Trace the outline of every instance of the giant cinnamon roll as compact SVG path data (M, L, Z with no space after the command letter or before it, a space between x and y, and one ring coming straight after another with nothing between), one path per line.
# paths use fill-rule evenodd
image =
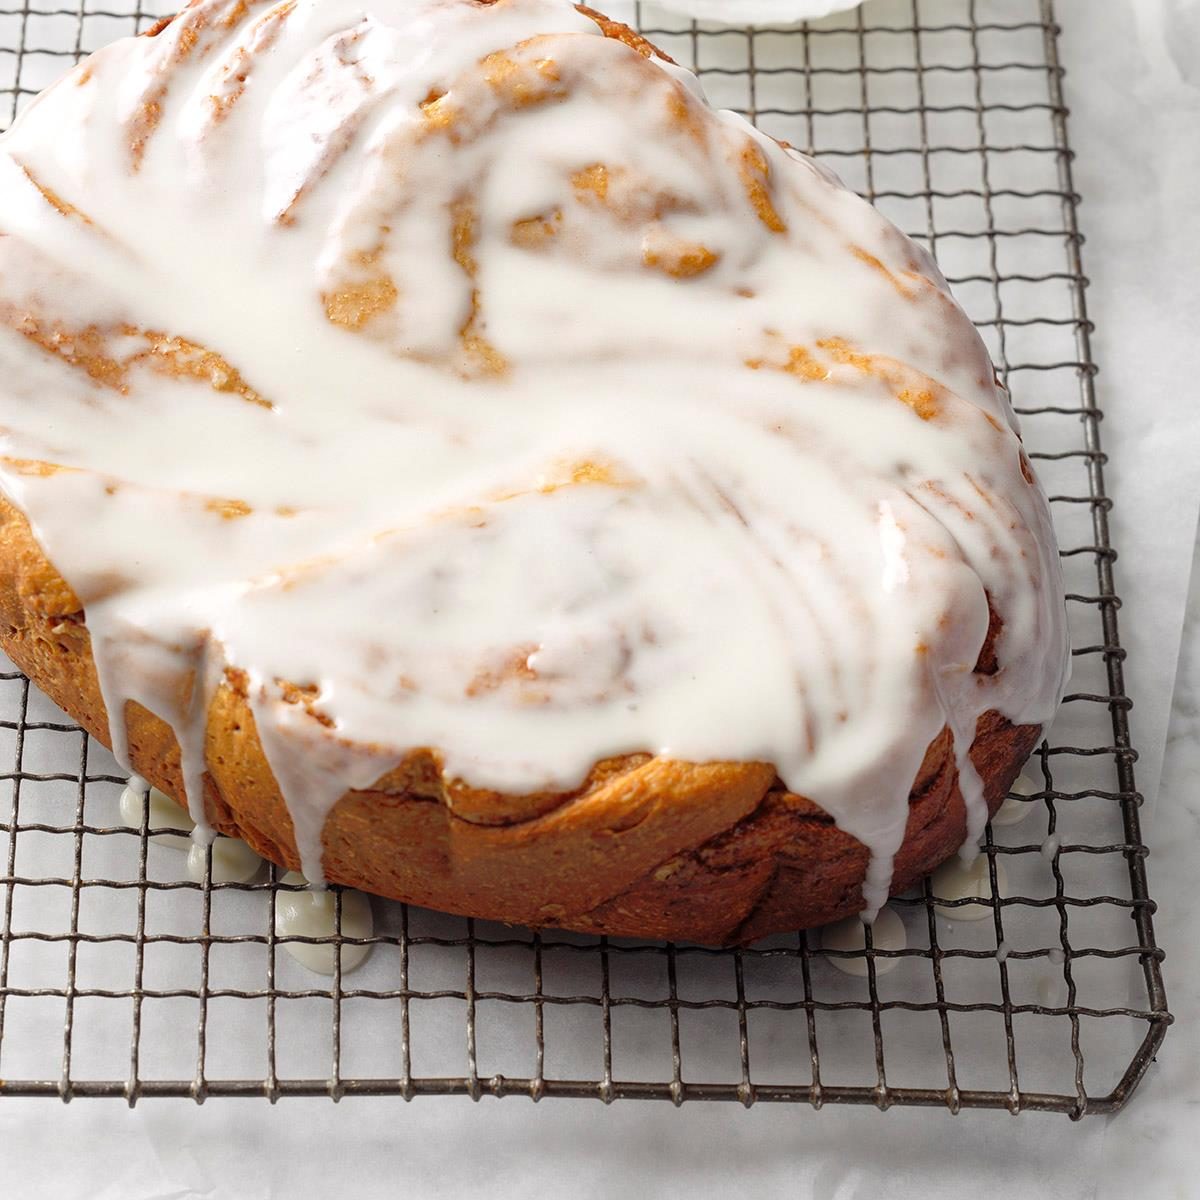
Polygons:
M190 808L197 820L306 875L457 913L588 931L727 942L869 912L980 833L1059 701L1068 655L1059 563L1046 503L983 345L928 256L819 165L706 102L696 79L628 29L568 0L196 0L171 21L95 53L32 104L0 142L0 643L25 672L118 757Z

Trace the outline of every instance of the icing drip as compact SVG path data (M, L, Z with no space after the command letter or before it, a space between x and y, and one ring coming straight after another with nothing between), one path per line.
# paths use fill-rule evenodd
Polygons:
M992 818L993 827L1006 827L1018 824L1025 820L1037 806L1018 798L1035 796L1042 792L1042 785L1033 780L1028 774L1022 772L1011 786L1009 795Z
M147 830L166 829L188 831L185 833L159 833L154 840L156 844L186 851L193 845L191 833L194 823L170 797L150 785L139 776L133 775L119 797L119 809L123 823L129 828L140 830L145 818Z
M827 961L841 971L852 976L865 978L869 975L868 961L865 952L854 955L853 951L866 951L866 924L856 916L825 927L821 933L822 949L845 953L827 956ZM871 923L872 950L901 951L907 947L907 934L902 919L893 908L884 906L877 913ZM882 975L894 970L902 960L898 957L873 957L875 975Z
M264 861L243 842L237 839L198 833L190 817L168 796L139 776L131 775L119 798L119 809L123 823L131 829L141 830L144 818L148 832L163 829L189 830L188 834L156 832L153 837L153 844L185 852L188 875L197 883L203 882L209 862L208 845L212 845L211 880L216 883L248 881L257 875Z
M188 849L186 864L187 873L194 882L203 883L207 875L212 883L250 882L259 874L263 865L263 859L241 840L227 837L216 837L211 844L211 865L207 846L194 840Z
M121 713L135 700L175 728L191 814L202 825L205 715L218 687L244 686L264 750L291 813L306 876L321 880L321 827L346 789L370 787L417 747L437 750L447 777L502 791L570 790L600 758L641 750L690 761L766 761L872 851L866 910L883 903L907 817L907 794L930 741L950 726L974 844L987 815L968 755L979 715L994 709L1017 723L1047 722L1060 696L1067 655L1060 572L1048 513L982 344L928 257L822 168L706 104L692 75L608 38L566 0L380 0L200 0L156 36L114 42L37 100L0 142L0 355L0 481L84 605L118 760L128 759ZM989 603L1001 621L990 674L975 669L989 629Z
M338 947L334 942L313 944L288 940L295 937L335 938L371 938L374 922L367 896L347 888L341 891L341 919L339 925L336 896L320 888L310 892L279 891L275 897L275 929L285 948L299 963L320 974L333 975L338 961ZM205 842L173 834L157 833L154 839L157 844L186 852L186 872L195 883L246 883L258 878L265 861L241 840L222 836ZM147 820L149 829L186 827L191 820L169 797L134 774L120 795L119 808L123 823L138 831ZM344 945L340 947L342 973L351 972L369 956L372 946ZM287 872L280 883L310 887L307 880L298 872Z
M373 936L373 917L368 896L351 889L343 889L338 894L322 889L302 891L280 890L275 894L275 932L287 952L305 967L319 974L332 975L339 969L344 974L354 971L369 956L373 946L343 943L337 940L326 942L310 942L290 940L295 938L366 939ZM300 873L288 872L279 880L284 885L307 886L309 882ZM340 922L338 911L340 894Z
M935 899L935 905L941 914L951 920L974 921L991 917L993 895L1003 898L1007 895L1007 872L1002 858L997 858L995 864L997 888L993 893L988 856L978 854L968 865L960 858L948 860L931 875L931 884ZM959 904L954 902L976 898L985 902L976 904Z

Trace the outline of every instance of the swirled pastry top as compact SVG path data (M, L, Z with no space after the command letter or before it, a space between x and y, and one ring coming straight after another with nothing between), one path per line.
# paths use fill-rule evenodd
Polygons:
M1059 697L1067 657L1059 569L1048 513L983 345L926 255L827 172L705 101L695 78L641 47L603 36L600 19L564 0L198 0L158 33L109 45L40 97L0 142L0 413L3 484L84 606L109 714L135 699L175 726L189 782L199 784L207 696L229 667L247 679L263 746L290 806L308 874L318 874L323 816L347 786L366 786L415 746L437 748L447 775L506 791L571 787L604 756L642 750L684 760L763 760L875 851L877 888L903 835L908 790L928 742L950 725L976 831L984 818L966 753L982 712L1044 722ZM988 672L974 670L989 627L989 606L1002 625Z

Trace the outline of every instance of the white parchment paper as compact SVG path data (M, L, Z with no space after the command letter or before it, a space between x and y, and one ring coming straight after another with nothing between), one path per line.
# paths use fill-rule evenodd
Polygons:
M1200 1097L1195 977L1168 961L1168 980L1179 978L1182 1022L1165 1043L1163 1085L1152 1075L1129 1110L1112 1121L1027 1116L1015 1121L998 1114L787 1109L621 1104L433 1099L414 1101L287 1101L272 1109L263 1101L144 1102L132 1113L110 1102L0 1102L0 1195L121 1200L197 1197L568 1195L573 1197L783 1195L843 1200L873 1198L1054 1195L1067 1200L1190 1194L1200 1165L1193 1120ZM1194 232L1200 92L1194 49L1200 41L1196 5L1175 0L1059 0L1077 187L1087 200L1081 212L1096 356L1116 541L1123 641L1129 649L1126 688L1133 697L1139 785L1150 799L1157 795L1200 495L1200 407L1195 400L1196 286L1200 263ZM1185 849L1196 825L1148 809L1152 886L1163 910L1187 911L1193 858ZM1181 960L1190 952L1182 919L1161 922ZM1176 804L1188 778L1177 773L1161 805ZM1141 1155L1171 1148L1157 1173Z

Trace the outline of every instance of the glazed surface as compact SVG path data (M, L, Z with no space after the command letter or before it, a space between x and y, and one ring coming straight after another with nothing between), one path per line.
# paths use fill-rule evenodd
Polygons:
M969 838L981 831L988 807L969 752L985 713L1026 728L1047 722L1061 693L1067 655L1060 572L1047 510L982 344L925 254L810 160L706 105L691 74L620 40L564 0L231 3L202 0L153 37L115 42L38 99L0 142L1 484L83 611L105 710L155 713L179 743L179 782L201 822L211 709L223 687L245 699L308 877L321 877L322 834L333 805L425 752L445 780L512 796L571 792L603 761L636 754L661 763L762 764L793 795L809 798L869 851L863 903L881 903L909 820L909 797L929 748L947 728ZM117 759L130 760L125 720L107 721Z

